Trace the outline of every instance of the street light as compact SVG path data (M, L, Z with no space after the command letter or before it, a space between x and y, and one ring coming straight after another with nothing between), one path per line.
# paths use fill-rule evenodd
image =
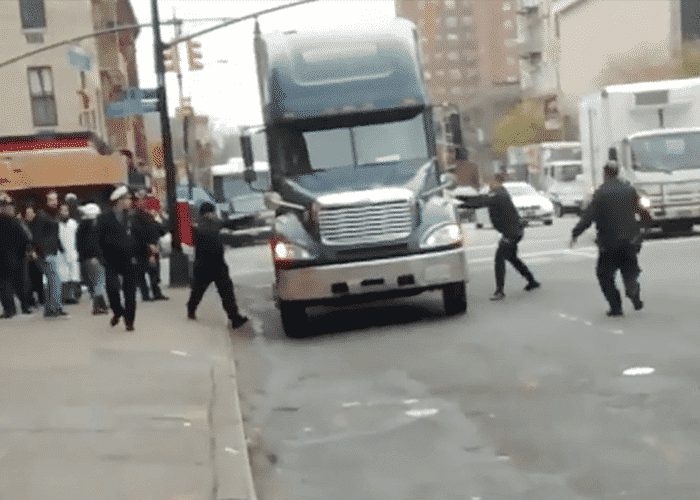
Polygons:
M187 48L189 71L195 71L203 69L201 46L201 42L193 40L189 40L186 42Z

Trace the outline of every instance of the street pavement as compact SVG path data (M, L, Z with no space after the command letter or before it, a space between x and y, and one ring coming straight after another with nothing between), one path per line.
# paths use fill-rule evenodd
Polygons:
M185 319L186 289L169 290L170 302L139 303L135 333L125 333L123 324L113 329L107 325L109 316L91 317L89 300L67 308L71 319L46 321L39 314L0 321L0 500L104 500L197 500L201 499L250 500L255 498L239 405L231 346L223 312L213 290L204 298L198 323ZM252 331L242 327L235 335L250 335Z
M641 253L643 310L635 313L626 301L624 318L609 318L594 275L596 252L591 228L571 251L567 241L576 218L567 216L550 227L528 227L520 252L543 285L538 291L523 292L524 281L509 266L506 279L506 300L495 304L487 299L494 290L492 262L498 236L493 230L466 228L471 277L468 316L445 318L439 293L345 309L312 308L312 325L320 334L305 340L285 339L271 296L272 273L269 250L264 246L235 249L228 256L240 301L253 318L251 335L233 335L241 400L258 496L261 500L398 500L455 499L466 500L663 499L700 499L700 336L698 332L699 235L647 240Z

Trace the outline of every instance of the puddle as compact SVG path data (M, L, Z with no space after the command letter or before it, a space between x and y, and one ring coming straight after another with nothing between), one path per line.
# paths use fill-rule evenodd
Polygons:
M623 375L628 376L638 376L649 375L655 372L655 369L651 367L632 367L623 371Z
M436 415L440 411L435 408L423 408L421 409L414 409L406 411L405 414L408 416L416 418L422 418Z

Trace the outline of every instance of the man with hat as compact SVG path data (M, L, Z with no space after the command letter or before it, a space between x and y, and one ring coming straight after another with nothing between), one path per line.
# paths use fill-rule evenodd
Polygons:
M29 241L28 237L14 215L14 203L10 196L4 193L0 193L0 302L3 309L3 313L0 318L7 319L16 315L16 306L14 300L15 293L20 299L23 313L28 313L23 283L23 265Z
M194 231L195 259L193 269L193 278L191 292L187 307L188 318L196 321L196 310L203 296L210 284L214 282L221 299L222 305L230 321L231 328L238 328L247 322L248 318L240 314L236 301L232 281L229 275L229 270L224 258L224 250L220 235L222 227L234 229L236 225L235 221L227 221L223 222L217 218L214 204L205 201L200 207L200 220Z
M97 219L101 213L100 207L94 203L88 203L80 207L81 215L81 220L76 233L76 246L82 273L93 301L93 315L108 314L109 310L105 299L106 295L106 282L105 271L102 261L102 252L100 246Z
M638 278L641 271L638 265L637 255L641 249L640 221L645 224L651 222L651 217L647 210L641 206L639 196L634 187L618 179L618 164L612 161L604 166L604 182L594 193L591 201L572 232L571 247L575 245L578 237L595 221L597 233L596 242L599 248L599 254L596 272L601 289L610 307L607 315L611 317L623 316L621 295L615 284L615 276L619 268L622 274L626 295L631 301L635 310L643 309Z
M143 249L147 249L154 243L150 238L148 230L140 219L132 211L132 196L127 186L118 186L109 197L113 207L101 215L98 220L98 239L103 258L105 262L107 295L113 315L109 325L116 326L123 316L127 331L133 331L136 309L136 293L138 262ZM124 299L123 306L119 292L123 293Z

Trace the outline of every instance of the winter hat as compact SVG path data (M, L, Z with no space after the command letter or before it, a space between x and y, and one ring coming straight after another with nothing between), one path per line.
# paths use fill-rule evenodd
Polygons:
M129 194L129 191L127 187L122 185L118 187L114 190L110 196L110 201L114 202L125 196Z
M199 211L200 215L206 215L204 214L215 212L216 208L212 203L208 202L203 202L200 207Z
M80 209L82 215L84 219L94 219L98 217L101 213L101 209L97 204L93 203L88 203L88 204L81 206Z

